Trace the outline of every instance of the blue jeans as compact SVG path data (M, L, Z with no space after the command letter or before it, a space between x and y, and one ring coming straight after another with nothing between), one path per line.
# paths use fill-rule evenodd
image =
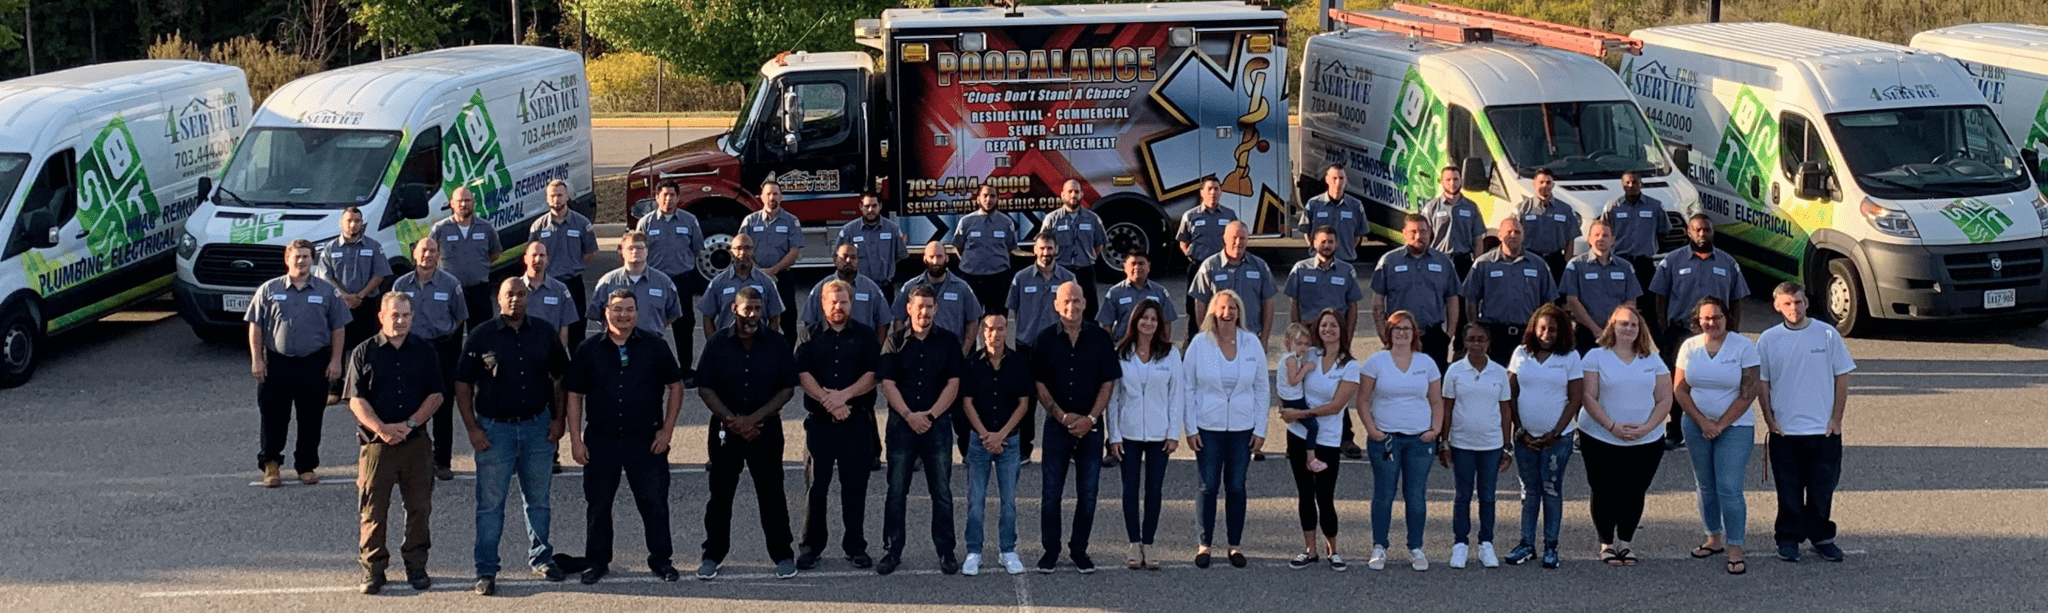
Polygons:
M1558 544L1561 527L1563 481L1572 450L1572 439L1561 438L1542 450L1529 448L1517 442L1514 448L1515 460L1520 476L1521 490L1521 543L1534 545L1539 511L1542 516L1544 533L1542 543L1546 549L1554 549Z
M1455 490L1453 517L1454 543L1468 544L1471 531L1471 506L1476 488L1479 520L1478 542L1489 543L1493 541L1496 521L1496 494L1502 449L1475 451L1452 448L1452 466Z
M1076 554L1086 554L1098 500L1102 459L1104 455L1104 432L1099 426L1079 438L1074 437L1055 421L1047 420L1040 439L1042 475L1041 518L1041 543L1047 553L1058 554L1061 550L1061 504L1066 484L1068 467L1073 466L1076 497L1072 533L1067 540L1066 550Z
M1201 430L1198 435L1202 444L1197 456L1200 486L1197 508L1200 545L1212 546L1216 516L1216 500L1220 489L1224 493L1228 546L1240 547L1245 521L1247 504L1246 477L1250 460L1250 446L1252 431L1217 431Z
M1123 492L1123 510L1129 542L1152 545L1157 531L1163 500L1163 485L1168 459L1164 441L1140 441L1126 440L1122 442L1123 459L1121 463Z
M1754 426L1734 426L1727 428L1717 437L1711 440L1705 437L1702 429L1689 417L1680 423L1692 461L1704 532L1709 535L1725 534L1726 545L1743 546L1746 533L1746 503L1744 497L1744 482L1746 467L1754 448Z
M966 545L965 554L982 554L984 543L986 498L992 468L1000 494L998 543L1001 553L1014 553L1016 549L1016 498L1015 493L1021 457L1021 436L1013 434L1004 441L1002 453L991 454L977 439L967 447L966 461L968 474L967 495L967 516L964 537Z
M512 478L517 475L521 487L526 531L529 538L528 567L538 567L552 563L553 549L550 542L552 465L557 446L547 439L550 423L546 416L517 423L509 423L483 418L478 420L489 442L489 448L475 453L476 475L476 535L474 559L479 576L497 574L500 569L499 545L504 527L505 507Z
M907 499L913 476L909 468L913 457L923 466L922 472L933 507L930 530L936 553L942 558L953 555L955 539L951 482L953 433L951 421L955 416L950 412L940 416L923 434L915 433L903 418L892 411L887 423L888 486L884 512L883 543L886 556L900 556L906 544Z
M1408 550L1421 548L1426 524L1427 479L1436 454L1436 442L1422 442L1419 435L1388 434L1385 440L1369 441L1367 452L1374 472L1374 488L1371 509L1374 545L1390 548L1389 536L1393 503L1398 491L1404 502Z

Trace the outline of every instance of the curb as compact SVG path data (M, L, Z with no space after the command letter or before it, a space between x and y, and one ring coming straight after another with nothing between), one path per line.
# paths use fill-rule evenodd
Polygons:
M735 117L676 117L674 118L595 118L591 120L591 128L730 128Z

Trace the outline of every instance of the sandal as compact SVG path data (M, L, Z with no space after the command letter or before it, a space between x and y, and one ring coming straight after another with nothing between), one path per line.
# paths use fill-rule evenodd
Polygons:
M1731 575L1741 575L1746 573L1746 560L1731 560L1726 563L1726 572Z
M1618 552L1617 557L1621 562L1622 566L1634 567L1639 560L1632 554L1632 549L1623 549Z
M1617 551L1610 548L1603 548L1600 553L1599 561L1611 566L1618 567L1624 565Z
M1694 548L1690 553L1691 557L1697 559L1702 559L1721 554L1725 552L1725 548L1712 548L1702 545Z
M1141 568L1143 564L1142 560L1141 545L1134 543L1130 547L1128 555L1127 553L1126 566L1128 570L1137 570Z

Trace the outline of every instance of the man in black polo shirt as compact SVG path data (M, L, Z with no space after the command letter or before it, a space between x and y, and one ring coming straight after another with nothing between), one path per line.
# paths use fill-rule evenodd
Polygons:
M905 542L905 515L913 456L924 465L927 487L933 506L931 533L943 574L952 575L959 569L954 553L953 499L950 488L952 417L948 412L959 392L962 367L961 340L935 324L938 295L929 285L911 285L904 296L909 327L892 335L890 351L883 356L880 371L883 393L891 411L887 429L889 482L883 533L885 554L876 567L878 574L889 575L899 566Z
M854 286L841 279L829 279L818 292L823 321L808 325L808 340L796 348L796 363L805 406L807 500L803 531L796 563L798 569L807 570L816 567L828 539L827 516L828 496L835 469L839 476L841 513L844 534L840 543L847 559L857 568L871 568L864 531L865 501L875 443L874 407L880 346L872 329L852 319Z
M397 292L382 297L379 313L381 333L357 346L350 355L344 395L359 426L359 470L360 562L366 574L360 589L365 594L378 594L386 580L384 572L390 556L386 542L387 525L392 485L399 486L405 515L404 535L400 550L408 581L416 591L432 587L426 568L431 540L429 532L435 469L430 438L422 428L442 404L444 384L436 352L424 342L406 342L412 323L411 299Z
M684 372L661 335L637 329L636 297L630 290L620 290L606 297L606 333L586 339L578 348L562 384L567 392L567 425L574 461L584 465L584 493L587 503L587 567L580 581L592 585L608 574L612 553L612 505L623 470L645 528L649 567L654 575L671 582L681 577L672 564L668 501L670 479L667 456L682 400Z
M697 577L701 580L713 580L730 548L730 523L734 496L742 470L752 473L765 541L779 578L786 579L796 575L781 462L785 442L779 413L792 396L798 378L790 344L779 332L762 325L763 294L750 287L741 289L733 302L734 322L707 340L699 365L697 382L700 396L713 416L706 432L710 497L706 505L704 553Z
M1040 404L1046 407L1047 417L1043 431L1041 533L1045 552L1036 565L1039 573L1052 573L1061 547L1060 507L1069 464L1074 467L1077 497L1072 536L1067 545L1071 560L1082 574L1092 573L1095 567L1086 552L1096 506L1104 444L1101 425L1115 382L1122 375L1113 342L1101 327L1085 325L1085 295L1077 283L1069 282L1058 288L1054 306L1060 322L1040 333L1033 345L1033 368Z
M476 592L488 596L496 592L495 576L500 568L499 545L504 525L504 507L513 475L519 478L524 506L525 527L530 537L527 564L536 576L553 582L565 579L562 570L552 562L551 527L551 467L564 426L563 415L548 408L561 405L560 377L568 370L569 358L552 325L526 316L530 294L525 277L506 278L497 292L498 315L469 331L455 374L456 401L475 455L477 481L476 544L474 555L477 571Z

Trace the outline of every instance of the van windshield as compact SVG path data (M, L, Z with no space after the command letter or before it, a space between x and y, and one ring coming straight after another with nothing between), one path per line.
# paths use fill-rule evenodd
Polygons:
M1597 102L1565 102L1491 107L1485 112L1510 162L1522 178L1533 178L1537 170L1548 168L1560 180L1616 180L1627 170L1653 176L1668 172L1659 140L1648 126L1634 103L1626 101Z
M14 153L0 153L0 202L4 202L11 198L15 190L24 176L30 161L30 156L26 154Z
M1993 113L1983 105L1894 109L1830 115L1827 120L1845 161L1859 186L1874 197L1894 199L1985 196L2024 190L2030 187L2022 162Z
M262 208L300 208L337 209L365 204L374 197L391 163L401 137L396 132L298 128L260 128L249 131L220 182L226 201L217 203Z

